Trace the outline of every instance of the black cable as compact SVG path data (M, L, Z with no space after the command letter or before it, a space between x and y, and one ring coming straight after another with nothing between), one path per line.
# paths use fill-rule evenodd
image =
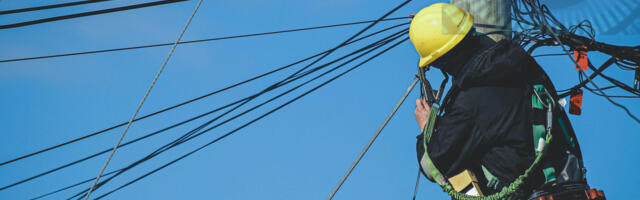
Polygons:
M628 64L624 62L620 62L623 60L619 60L614 63L621 69L627 71L633 71L639 68L637 66Z
M182 41L177 44L184 44L206 42L211 41L231 39L276 34L294 32L302 31L335 27L355 25L374 22L378 20L369 20L365 21L361 21L339 24L311 27L293 29L258 33L248 34L231 36L219 37L210 38L186 41ZM81 55L101 53L120 51L138 49L157 47L165 46L169 46L174 43L158 43L160 44L155 44L135 46L109 49L87 51L79 52L56 54L51 55L30 57L0 60L0 63L33 60L61 57ZM392 20L407 19L411 17L396 17L380 20L383 21L390 21Z
M372 27L385 18L411 1L412 0L407 0L382 16L374 22L351 37L342 43L332 50L331 50L314 61L306 66L297 71L293 74L284 80L289 79L293 77L304 70L331 54L336 49L348 43L364 32ZM114 176L106 180L99 185L101 185L105 183L109 180L116 176ZM274 84L274 87L278 85L282 82ZM236 107L242 106L242 104Z
M100 199L134 183L172 164L210 145L219 141L240 130L265 117L299 99L342 76L351 71L366 63L400 44L408 40L410 38L405 38L380 52L373 56L342 73L332 78L304 93L279 106L243 125L233 130L198 148L176 159L137 178L123 185L104 194L97 197L96 199Z
M99 183L96 187L96 189L107 183L109 181L117 176L147 160L152 158L161 153L167 150L194 138L225 124L254 110L261 107L315 80L322 77L331 72L336 70L373 51L379 48L383 45L392 41L402 36L401 33L406 33L408 30L403 30L398 32L379 41L358 50L350 54L306 72L305 75L312 73L347 57L367 49L369 50L321 74L317 76L266 101L230 118L211 127L206 130L191 136L187 134L192 134L207 126L207 125L220 118L224 115L232 111L232 110L207 122L199 127L189 132L182 137L168 144L161 147L152 153L124 168L124 170L113 176ZM299 78L292 79L285 82L281 81L271 86L254 96L255 97L260 95L271 89L275 85L282 83L287 84ZM234 108L235 109L242 105L239 105ZM85 193L83 192L78 194Z
M164 112L193 102L224 91L241 85L260 78L293 66L311 59L315 57L319 56L328 52L333 49L325 51L306 58L285 66L280 67L276 69L240 82L195 98L155 112L146 115L135 119L134 121L138 121ZM111 130L123 126L128 122L122 122L122 123L84 136L76 138L66 142L56 145L31 153L0 163L0 166L4 165L26 158L51 150L88 138ZM363 37L359 38L340 47L352 44L356 42L370 37L389 30L408 24L409 23L403 23L401 24L395 25L381 30L367 35ZM0 188L1 191L6 188Z
M599 75L613 84L624 90L625 90L630 93L640 96L640 90L635 89L632 87L619 81L608 76L604 74L601 74ZM589 68L593 70L596 68L590 63L588 63Z
M622 105L614 101L605 94L592 80L587 81L592 84L596 89L600 90L599 93L603 95L609 102L622 109L633 119L638 123L640 123L640 119L639 119L630 112L629 109ZM554 32L551 27L550 27L546 21L546 14L542 19L543 27L547 28L549 31L551 36L558 42L572 62L574 62L574 64L578 65L578 64L575 60L571 59L571 55L564 49L564 45L562 41L560 39ZM583 70L579 70L579 73L582 73L585 77L586 75ZM535 11L537 11L537 7L533 7ZM544 4L541 8L545 8ZM539 1L535 1L538 2L539 4Z
M201 115L196 118L198 118L206 114L209 114L218 110L222 108L225 108L229 106L234 105L241 102L246 100L252 97L258 96L260 94L254 94L254 95L244 98L227 105L210 112ZM70 186L64 187L61 189L56 190L56 191L45 194L46 195L44 196L53 194L79 185L82 183L77 183ZM381 31L376 32L353 41L351 42L356 42L362 39L370 36L397 26L395 26L383 30ZM89 157L93 157L99 154L104 153L109 151L110 149L103 150L105 151L93 155ZM148 135L144 136L145 138L153 134L157 134L159 132L155 132ZM64 167L69 166L72 164L76 164L78 161L72 163L71 163L64 166ZM181 142L180 138L184 138L186 136L182 136L176 140ZM302 76L308 73L306 73L295 78L304 77ZM79 161L82 161L88 159L88 157L80 160ZM171 128L177 125L178 124L168 127ZM190 138L186 140L181 141L182 142L192 139ZM126 143L121 146L124 146L129 143ZM162 131L167 129L169 128L164 128L166 129L160 130ZM177 141L173 141L175 142L169 143L170 144L174 143ZM193 130L187 133L188 134L193 131ZM159 151L157 149L154 153ZM282 84L284 85L288 83L289 82ZM135 139L138 140L142 138L140 138ZM272 87L268 87L267 89L271 88ZM184 121L180 123L187 122L185 121ZM196 130L200 130L198 129L193 129ZM129 142L133 142L135 141L131 141ZM113 173L115 172L111 172L109 173ZM204 123L207 124L209 123Z
M295 65L327 52L329 50L317 54L269 72L227 87L193 99L184 102L173 106L136 119L137 121L151 116L186 104L206 97L225 90L245 83L278 71ZM121 147L123 147L149 137L163 132L197 119L229 107L250 98L251 97L247 97L217 108L173 125L140 137L122 144ZM65 168L76 164L95 157L104 153L108 152L112 149L110 148L94 154L58 167L41 173L0 188L0 191L26 182L40 177ZM403 25L408 23L404 23L383 29L359 38L350 42L345 45L349 45L367 38ZM121 124L92 134L95 135L118 127L125 124ZM309 73L305 73L295 79L300 78ZM55 145L56 148L63 145ZM83 136L82 140L88 136ZM282 84L283 85L289 82ZM75 141L79 139L75 139Z
M588 90L594 94L595 95L603 97L616 98L640 98L640 96L633 96L615 95L603 95L596 92L599 91L604 91L610 89L617 88L619 87L614 85L612 86L603 87L599 89L593 89L585 86L584 88Z
M95 178L90 178L83 181L67 186L51 192L35 197L30 200L35 200L46 197L47 196L63 191L89 182L95 180ZM100 177L106 177L119 171L123 169L119 169L117 170L115 170L104 174Z
M87 12L73 14L41 19L23 22L17 23L12 24L0 25L0 29L14 28L32 25L50 22L76 18L89 16L109 13L122 11L142 8L167 4L179 2L187 0L163 0L161 1L157 1L144 3L106 9Z
M43 176L60 170L71 166L90 159L111 151L113 148L109 148L99 152L63 165L58 167L38 174L21 180L3 187L0 190L4 190L24 183ZM244 99L237 101L215 109L184 121L175 124L170 126L137 138L133 140L121 144L121 148L128 145L139 141L174 128L180 126L189 122L210 114L236 104ZM94 180L95 178L91 179Z
M112 1L110 0L85 0L81 1L72 2L41 6L28 8L24 8L11 10L0 11L0 15L11 14L17 13L34 11L41 10L57 8L65 7L69 7L79 5L95 3L107 1Z
M525 24L542 30L536 42L528 51L530 54L536 47L550 45L557 46L561 46L567 55L568 53L563 45L567 45L573 49L578 48L584 48L590 51L599 51L612 56L601 69L596 70L590 62L588 67L595 71L587 80L583 80L583 72L578 72L581 83L569 89L565 90L570 92L561 94L561 97L566 96L572 91L578 88L584 87L599 96L621 98L633 98L640 97L640 91L632 87L608 76L600 72L605 68L614 63L624 70L633 70L634 67L628 67L640 59L640 50L639 46L631 47L611 45L595 41L595 32L590 22L585 20L567 29L553 16L549 9L538 1L523 1L526 8L524 12L518 7L518 1L514 1L513 5L515 18L519 25ZM589 88L586 84L598 75L601 76L613 84L621 89L638 96L613 96L604 94L599 94L595 91L601 91L605 89L597 89ZM525 22L524 18L518 16L525 13L529 14L533 22ZM554 30L545 20L550 19L560 30ZM576 30L580 30L587 34L588 38L576 35ZM549 38L542 40L545 36L552 36ZM621 67L620 63L629 65ZM557 32L560 36L555 36Z
M630 117L638 123L640 123L640 119L639 119L634 115L632 114L628 108L614 101L601 90L600 89L593 81L589 81L592 85L598 89L600 94L606 98L609 102L622 109L626 112L629 117ZM583 73L585 72L581 71L579 72ZM588 90L591 92L594 92L590 90Z
M593 79L599 75L614 62L616 58L615 57L611 57L606 61L597 69L592 69L594 72L590 75L588 80L592 80ZM558 99L563 98L570 95L572 90L578 89L583 87L590 81L584 80L586 81L582 81L578 84L568 89L562 91L569 91L564 93L558 95Z
M561 53L554 53L552 54L545 54L533 55L532 57L540 57L555 56L564 56L567 54Z
M412 0L406 0L406 1L397 6L390 11L389 11L374 22L363 29L343 42L339 45L338 46L344 45L369 29L385 18L411 1ZM323 59L332 53L334 51L331 51L326 54L322 55L322 56L311 63L304 67L294 74L295 75L301 71L306 69L307 68Z

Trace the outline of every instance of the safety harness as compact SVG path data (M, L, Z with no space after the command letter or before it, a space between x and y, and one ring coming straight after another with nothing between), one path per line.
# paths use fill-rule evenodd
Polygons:
M534 109L534 115L546 115L546 124L533 124L533 137L535 152L535 159L531 165L527 168L523 174L507 186L503 187L500 192L487 196L473 196L465 194L455 190L432 161L429 156L427 151L430 140L434 130L439 108L436 106L432 106L427 123L423 131L423 143L425 151L420 163L424 173L430 178L440 185L443 191L455 199L460 200L492 200L507 199L519 189L527 178L538 168L541 163L542 157L546 154L547 148L551 142L552 138L553 111L555 107L555 102L553 98L546 88L542 84L533 85L533 94L531 95L532 103L532 109ZM495 189L500 185L498 178L493 175L482 165L482 170L484 175L487 180L487 187ZM546 182L552 182L556 180L555 174L555 169L551 166L543 166L542 171L545 176ZM571 141L571 145L574 146L573 141L566 130L561 119L558 119L568 141Z

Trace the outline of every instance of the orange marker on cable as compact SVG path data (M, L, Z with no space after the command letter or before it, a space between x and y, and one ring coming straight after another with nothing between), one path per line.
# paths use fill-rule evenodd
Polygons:
M582 90L580 89L576 89L571 92L570 103L569 113L572 114L576 115L580 115L581 113L582 101L583 97Z
M574 66L576 70L583 70L583 71L588 69L588 63L587 50L586 46L582 46L581 49L577 49L573 51L574 53L574 60L576 61L577 65Z

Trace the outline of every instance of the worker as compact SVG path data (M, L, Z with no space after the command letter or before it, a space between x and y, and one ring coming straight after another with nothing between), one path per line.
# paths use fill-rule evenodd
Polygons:
M590 189L586 179L580 148L572 127L557 98L556 90L544 71L528 53L517 43L509 39L504 39L496 42L483 34L475 32L473 15L453 5L444 3L437 3L423 9L413 17L410 28L410 38L420 57L418 68L431 67L444 71L452 77L451 86L440 106L442 114L435 118L433 130L430 134L429 143L425 143L425 128L429 122L432 106L423 98L416 100L415 117L422 133L417 137L417 155L423 174L432 181L447 184L447 180L465 171L473 175L479 191L467 194L485 196L497 193L512 183L530 167L539 153L544 153L540 163L523 182L517 191L508 196L511 199L542 199L552 197L556 200L569 199L596 199L584 194ZM428 161L438 170L442 177L434 177L427 165ZM547 126L553 139L546 145Z

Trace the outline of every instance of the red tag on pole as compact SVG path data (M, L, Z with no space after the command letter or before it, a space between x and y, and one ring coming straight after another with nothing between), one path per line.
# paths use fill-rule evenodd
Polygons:
M583 47L579 50L574 50L574 60L576 61L577 65L574 66L576 70L583 70L583 71L588 69L588 59L587 55L586 46L581 46Z
M577 89L573 91L572 91L570 99L570 105L569 112L570 114L579 115L581 114L581 110L582 104L583 94L581 89Z

